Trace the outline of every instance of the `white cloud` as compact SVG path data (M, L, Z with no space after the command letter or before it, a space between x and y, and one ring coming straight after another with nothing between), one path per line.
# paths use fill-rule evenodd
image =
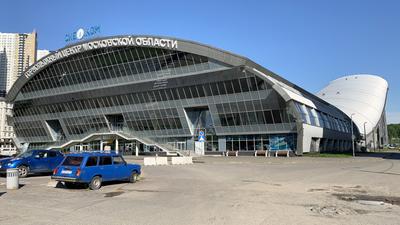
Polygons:
M387 124L399 124L400 122L400 112L388 112L386 113L387 119Z

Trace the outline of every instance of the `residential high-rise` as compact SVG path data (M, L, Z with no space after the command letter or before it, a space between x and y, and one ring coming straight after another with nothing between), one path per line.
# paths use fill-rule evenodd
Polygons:
M13 128L7 122L7 117L11 115L12 111L12 104L7 104L4 98L6 94L18 77L22 75L25 69L27 68L36 61L37 39L37 34L34 30L32 33L0 33L0 155L6 155L15 154L16 148L13 142L14 135Z

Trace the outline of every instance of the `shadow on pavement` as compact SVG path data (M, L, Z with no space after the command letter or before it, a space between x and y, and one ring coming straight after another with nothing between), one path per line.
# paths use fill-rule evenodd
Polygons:
M4 194L7 192L0 192L0 197Z
M367 157L378 158L389 159L400 160L400 152L370 152L366 153L357 153L356 157Z
M86 184L77 183L73 184L70 184L66 185L62 183L64 182L59 182L56 186L56 188L73 189L88 189L88 185ZM106 182L102 182L102 187L103 187L111 185L126 183L129 183L126 181L110 181Z
M20 177L19 179L24 179L34 177L48 177L52 175L52 173L48 172L50 173L44 173L30 174L26 177L24 178ZM0 173L0 177L7 177L7 174L6 173L2 173L1 175Z

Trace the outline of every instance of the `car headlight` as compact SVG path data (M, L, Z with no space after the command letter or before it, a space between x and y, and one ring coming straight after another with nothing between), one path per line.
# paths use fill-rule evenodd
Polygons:
M10 166L14 163L7 163L7 166Z

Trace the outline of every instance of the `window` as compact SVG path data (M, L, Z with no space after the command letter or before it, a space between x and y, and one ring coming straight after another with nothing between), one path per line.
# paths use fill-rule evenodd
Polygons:
M47 157L56 157L57 155L57 153L52 151L49 151L47 155L49 156Z
M40 158L47 158L47 153L42 151L40 152L38 152L37 156L38 154Z
M310 124L314 126L316 126L316 123L315 118L313 114L312 109L310 107L306 106L307 112L310 120Z
M295 102L295 106L298 112L301 116L301 118L303 121L303 123L307 123L307 117L303 109L303 105L297 102Z
M265 119L267 124L273 124L273 120L272 118L271 111L264 111L264 117Z
M67 156L62 165L65 166L80 166L81 162L82 164L83 157L71 156Z
M272 110L272 113L274 118L274 122L277 123L282 123L281 114L280 116L280 111L278 110Z
M100 161L99 165L111 165L112 163L111 157L109 156L102 156L100 157Z
M320 111L316 111L317 118L319 122L320 127L325 127L323 119Z
M113 156L113 163L116 164L124 164L124 160L119 156Z
M98 157L92 156L88 158L86 163L86 167L95 166L97 165Z

